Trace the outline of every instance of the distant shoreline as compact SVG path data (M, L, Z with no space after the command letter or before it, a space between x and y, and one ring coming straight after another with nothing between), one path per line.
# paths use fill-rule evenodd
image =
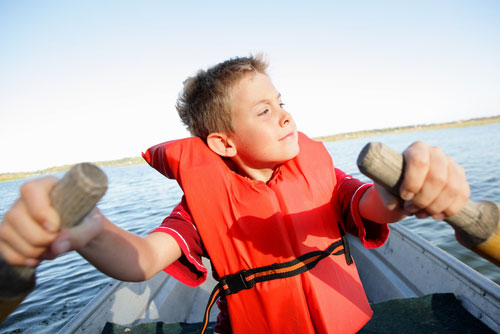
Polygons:
M398 133L418 131L475 126L497 123L500 123L500 115L497 116L489 117L443 123L433 124L417 125L400 127L381 129L367 130L352 132L338 134L327 136L315 137L314 139L322 141L336 141L370 136L388 133ZM0 174L0 182L8 181L27 178L45 174L49 174L69 170L72 165L65 165L63 166L53 167L41 170L30 172L8 173ZM122 159L109 161L93 162L98 166L110 166L119 167L146 164L142 157L131 157Z
M59 166L31 172L27 172L7 173L0 174L0 183L3 182L27 178L47 174L51 174L55 173L62 172L69 170L73 165L62 165L64 166ZM117 160L106 161L96 162L91 162L94 164L101 167L106 166L123 167L142 164L146 163L142 157L131 157Z
M398 133L419 131L443 129L448 128L456 128L463 127L484 125L496 123L500 123L500 115L498 116L480 118L476 118L467 120L433 124L416 125L400 127L381 129L366 130L354 132L344 133L327 136L316 137L315 140L328 141L336 141L376 135L390 133Z

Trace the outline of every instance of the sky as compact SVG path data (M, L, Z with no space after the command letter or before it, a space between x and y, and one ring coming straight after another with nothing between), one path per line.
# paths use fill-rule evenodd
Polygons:
M496 1L237 1L52 1L0 0L0 173L37 170L49 167L86 161L101 161L138 156L150 146L168 140L189 136L177 115L175 104L184 80L198 71L232 57L264 53L270 61L269 73L285 104L302 131L313 137L362 130L445 122L500 115L500 2Z

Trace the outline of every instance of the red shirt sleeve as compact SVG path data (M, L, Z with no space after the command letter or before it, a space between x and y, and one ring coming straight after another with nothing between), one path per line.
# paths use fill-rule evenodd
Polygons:
M182 200L173 210L170 215L163 220L162 224L150 233L166 233L173 237L179 245L183 254L178 260L163 270L168 274L172 276L181 282L189 286L197 286L205 282L207 275L207 270L202 261L202 256L206 256L206 252L201 241L201 238L194 224L184 196Z
M359 201L366 190L373 186L372 184L366 184L336 168L335 169L337 183L334 192L334 196L337 200L337 208L344 225L344 229L349 233L358 237L366 248L377 248L384 244L389 235L389 229L387 224L380 224L362 218L359 213Z

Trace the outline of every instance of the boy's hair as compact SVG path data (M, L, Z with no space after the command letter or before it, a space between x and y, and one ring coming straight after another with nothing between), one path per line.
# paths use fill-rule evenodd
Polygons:
M249 73L258 73L266 74L266 70L268 63L261 54L254 56L232 58L216 65L206 70L200 70L195 76L187 78L184 82L184 88L177 101L176 108L182 121L193 136L197 136L201 138L205 141L209 134L215 132L233 133L233 129L229 99L231 90L236 83Z

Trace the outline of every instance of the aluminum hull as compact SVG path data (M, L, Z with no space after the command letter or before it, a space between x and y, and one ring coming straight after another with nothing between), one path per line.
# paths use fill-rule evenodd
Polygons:
M500 332L500 286L410 231L400 224L391 226L391 233L388 242L380 248L369 250L364 248L358 239L350 237L351 251L355 260L370 303L377 303L393 299L419 297L434 293L453 293L461 302L465 309L496 332ZM107 322L123 325L132 326L146 322L200 322L210 293L215 283L212 278L198 288L192 288L184 285L164 273L160 273L149 281L138 283L114 282L109 286L61 329L59 333L100 333ZM217 311L215 306L211 314L211 321L216 319Z

